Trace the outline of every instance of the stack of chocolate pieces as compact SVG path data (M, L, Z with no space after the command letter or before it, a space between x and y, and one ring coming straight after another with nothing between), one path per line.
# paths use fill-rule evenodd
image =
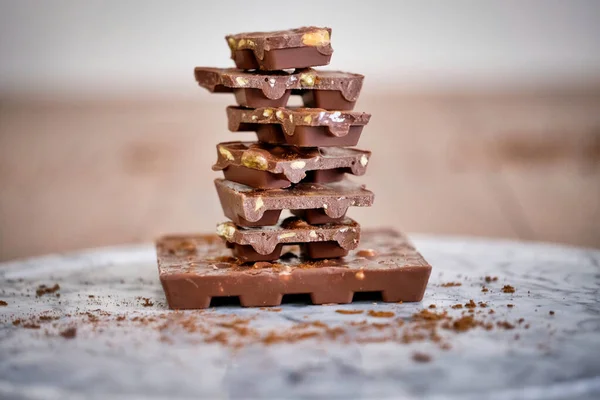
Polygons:
M218 224L217 233L224 241L217 241L214 236L167 236L157 242L159 272L170 308L207 308L214 297L238 296L243 306L279 305L284 294L309 294L314 304L351 302L354 292L381 292L384 301L419 301L423 295L431 268L405 237L392 230L363 232L362 242L369 245L360 251L361 235L360 225L345 215L350 206L372 206L374 194L348 179L347 174L361 175L365 173L371 152L350 148L358 143L363 127L369 122L370 114L353 111L365 77L359 74L312 69L329 63L332 53L330 28L306 27L287 31L244 33L226 37L237 68L195 68L195 77L199 85L215 93L234 93L238 105L227 107L228 127L233 132L255 132L258 140L253 142L232 141L217 144L217 160L212 170L222 171L224 179L214 180L224 214L230 221ZM291 95L301 95L303 108L286 107ZM294 216L280 219L282 213L287 211Z

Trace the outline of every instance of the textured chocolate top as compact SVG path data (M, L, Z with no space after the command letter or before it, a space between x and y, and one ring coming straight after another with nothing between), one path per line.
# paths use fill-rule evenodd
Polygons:
M281 221L278 225L263 227L238 227L232 222L225 222L217 225L217 234L229 242L241 245L250 245L257 253L265 255L273 252L278 244L335 241L344 249L349 250L357 248L360 237L360 225L350 218L345 218L342 222L319 225L310 225L306 222L296 217L291 217Z
M351 126L361 125L365 125L369 122L371 115L367 113L347 111L329 111L317 108L262 108L250 109L233 106L227 107L228 126L231 131L239 131L241 123L260 124L278 124L282 126L283 130L286 134L292 136L295 132L296 126L326 126L331 134L337 137L342 137L347 135Z
M346 101L356 101L360 93L364 79L363 75L339 71L322 71L309 68L291 72L279 71L263 72L259 71L251 72L233 68L196 67L194 72L195 78L199 85L212 92L231 92L235 89L246 88L261 89L266 97L273 100L281 98L288 89L339 90Z
M280 146L263 143L235 141L237 142L225 142L217 145L218 158L212 169L216 171L224 169L231 165L266 171L277 174L283 173L290 182L297 183L306 177L306 172L313 170L326 170L340 168L349 168L353 175L364 175L371 153L372 152L350 148L331 147L321 148L301 148L293 146Z
M312 268L328 270L332 268L343 268L352 271L384 271L401 268L431 268L406 237L397 231L390 229L379 229L361 231L360 246L342 258L319 260L305 260L299 257L293 257L283 258L274 263L257 263L266 267L256 267L248 266L231 256L231 252L216 235L179 236L175 235L163 237L157 241L158 265L160 276L170 276L182 274L193 274L199 276L221 276L233 273L242 273L250 275L263 274L271 274L276 278L282 273L293 274L296 269L306 270Z
M367 207L372 205L374 200L374 194L362 185L346 180L338 182L325 184L313 183L300 183L289 189L260 190L238 183L222 179L215 179L215 185L224 207L232 208L236 214L249 221L254 222L262 218L265 211L272 210L286 210L315 209L322 208L327 215L332 218L340 218L345 214L349 206Z
M309 46L316 47L321 54L328 55L334 53L330 42L331 32L331 28L325 28L311 26L287 30L267 32L251 32L228 35L225 37L232 52L232 56L236 50L252 50L257 58L261 60L264 58L264 52L276 49L281 49L303 47Z

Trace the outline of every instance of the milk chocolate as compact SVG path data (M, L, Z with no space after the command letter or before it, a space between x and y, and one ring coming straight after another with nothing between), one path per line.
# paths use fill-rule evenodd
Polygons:
M384 229L362 231L360 246L342 258L318 260L305 260L297 248L275 263L261 262L253 264L244 264L232 256L217 235L166 236L156 242L159 274L169 307L173 309L191 309L208 308L213 298L238 297L241 305L246 307L277 306L281 304L283 294L309 294L313 304L351 303L354 293L367 292L380 292L384 302L410 302L421 301L431 272L431 267L404 236L394 230Z
M290 72L281 71L263 72L259 71L248 72L232 68L197 67L194 72L197 83L212 93L234 93L238 105L249 108L270 107L286 107L290 94L302 96L305 107L321 108L329 110L352 110L360 94L364 77L363 75L337 71L327 71L307 69Z
M246 142L223 142L217 145L218 160L212 167L214 171L222 170L226 179L260 189L273 189L289 187L293 183L298 183L303 180L324 183L335 181L342 179L345 173L364 175L371 153L367 151L340 147L304 148L292 146L279 146L262 143Z
M278 221L282 210L290 210L310 224L321 224L339 222L345 217L347 210L350 206L367 207L372 205L374 198L374 194L364 188L364 185L357 184L347 180L341 182L324 184L310 183L300 183L288 189L274 189L265 191L223 179L216 179L215 184L224 215L238 225L246 227L275 225Z
M329 64L333 50L330 42L331 28L307 27L294 29L269 32L251 32L225 36L231 51L231 56L237 67L243 69L278 70L325 65Z
M285 144L307 147L353 146L357 144L363 128L370 120L371 115L367 113L344 111L331 111L315 108L264 108L248 109L231 106L227 108L228 126L230 131L256 131L259 141L276 144Z
M296 217L291 217L279 222L276 226L268 227L240 227L229 221L217 225L217 234L227 241L234 250L234 255L245 262L252 261L269 261L279 259L282 245L299 244L310 244L314 242L335 242L340 249L334 255L327 253L321 253L313 258L325 258L343 256L350 250L356 248L360 239L360 226L350 218L344 218L341 222L319 225L311 225Z

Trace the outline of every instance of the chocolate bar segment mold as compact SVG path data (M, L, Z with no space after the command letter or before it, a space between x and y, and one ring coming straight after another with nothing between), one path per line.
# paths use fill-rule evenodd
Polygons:
M170 309L188 309L209 308L212 298L238 297L243 307L279 306L284 294L310 294L313 304L340 303L350 303L355 292L381 292L383 302L421 302L432 268L415 249L405 236L393 230L380 230L367 230L362 232L360 246L343 258L319 260L305 260L298 249L274 263L262 262L247 265L232 257L230 250L223 246L221 238L213 235L165 236L156 242L159 275Z
M244 142L221 142L217 147L218 158L212 168L216 171L222 170L226 179L260 189L270 189L285 188L294 183L298 183L303 180L324 183L341 180L347 172L359 176L365 174L371 153L367 151L340 147L306 148L291 146L279 146L262 143Z
M194 72L195 78L199 85L213 93L234 93L238 105L249 108L270 107L286 107L290 94L302 96L304 106L332 110L352 110L359 96L364 78L363 75L337 71L326 71L307 69L291 72L280 71L266 72L259 71L249 72L232 68L196 67Z
M307 147L353 146L357 144L363 128L370 120L371 115L367 113L344 111L331 111L315 108L266 108L248 109L231 106L227 108L228 126L230 131L256 131L259 141L276 144L285 144Z
M344 218L341 222L314 226L296 217L291 217L281 221L278 225L271 227L240 227L229 221L217 225L217 234L228 242L228 246L233 248L233 254L244 262L255 261L270 261L280 258L283 245L298 244L306 246L306 250L311 254L311 258L330 258L344 256L350 250L357 247L360 237L360 226L350 218ZM319 246L311 246L316 242L327 242L328 246L321 252ZM325 251L333 249L334 253Z
M288 189L276 189L265 191L223 179L215 179L215 185L225 216L239 226L247 227L270 226L277 224L282 210L290 210L310 224L322 224L339 222L343 220L349 206L365 207L372 206L375 195L362 185L346 180L340 182L324 184L310 183L300 183Z
M325 65L329 64L333 50L330 43L331 28L310 27L270 32L251 32L232 35L227 35L226 39L231 51L231 57L238 68L245 69L278 70Z

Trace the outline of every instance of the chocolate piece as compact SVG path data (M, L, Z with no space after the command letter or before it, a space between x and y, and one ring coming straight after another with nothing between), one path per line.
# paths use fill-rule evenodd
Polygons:
M238 105L251 108L268 107L286 107L290 94L302 96L305 107L318 108L330 110L352 110L357 100L361 90L364 77L363 75L337 71L324 71L308 69L291 72L280 71L266 72L248 72L232 68L196 67L194 72L197 83L212 93L234 93Z
M223 170L226 179L253 187L262 189L285 188L306 178L308 172L330 172L323 175L324 179L319 179L321 173L313 174L307 178L319 183L325 183L342 178L344 173L351 173L355 175L364 175L371 153L363 150L337 147L313 148L302 148L291 146L276 146L262 143L244 142L225 142L217 145L218 158L212 169L216 171Z
M276 189L265 191L223 179L215 179L215 185L225 216L238 225L246 227L257 226L268 226L276 224L282 210L294 210L293 213L311 224L322 224L336 222L340 222L346 214L348 207L352 206L367 207L372 205L374 198L373 193L365 189L364 185L360 185L347 180L341 182L325 184L309 183L300 183L289 189Z
M339 223L328 224L313 226L296 217L289 217L273 227L239 227L231 222L225 222L217 225L217 234L234 246L234 254L244 261L275 260L280 256L281 248L277 251L278 245L293 244L303 244L315 242L336 242L338 246L347 251L357 247L360 237L360 226L350 218L346 218ZM235 249L240 247L245 247L242 252ZM249 246L257 255L250 251ZM331 257L326 254L322 257Z
M228 126L231 131L256 131L259 141L277 144L288 144L305 147L356 146L364 125L369 122L371 115L366 113L356 112L329 111L316 108L264 108L248 109L231 106L227 108Z
M404 236L393 230L364 230L361 235L361 246L343 258L309 261L302 258L298 252L275 263L258 263L246 267L233 257L217 235L166 236L156 242L159 273L169 307L173 309L209 308L212 297L234 296L239 297L241 306L279 306L284 294L310 294L312 302L316 304L352 302L353 293L380 291L384 302L406 302L421 301L431 272L431 267Z
M238 68L245 69L278 70L316 66L329 64L330 59L333 52L330 41L331 28L307 27L288 30L268 32L251 32L225 36L231 50L231 57Z

